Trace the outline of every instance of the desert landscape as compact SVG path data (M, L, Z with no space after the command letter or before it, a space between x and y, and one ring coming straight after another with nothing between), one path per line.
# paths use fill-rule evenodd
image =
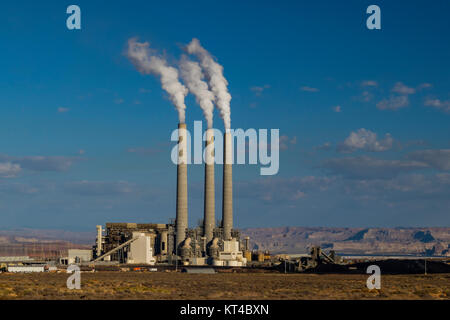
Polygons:
M446 227L412 228L342 228L308 227L281 227L277 228L248 228L242 230L242 236L250 237L250 249L267 250L274 254L293 253L307 253L312 245L317 245L327 250L334 250L339 254L363 254L386 255L390 254L435 256L450 256L450 228ZM72 232L60 230L17 229L19 230L0 230L0 256L28 255L34 257L43 257L47 258L57 256L60 252L71 248L82 249L90 249L95 241L95 232Z
M381 290L368 290L366 286L367 275L355 274L291 274L269 273L235 273L195 274L168 272L82 272L81 277L81 290L70 290L66 288L67 273L10 274L6 273L0 274L0 299L77 299L186 299L190 300L219 299L239 300L244 299L320 299L431 299L446 300L450 299L450 274L416 275L383 275L381 279Z
M347 254L378 254L423 255L427 256L438 255L446 256L450 255L450 228L444 227L414 228L338 228L316 227L281 227L279 228L251 228L242 230L243 235L250 237L250 242L253 247L262 250L268 250L274 253L294 253L307 252L307 248L317 244L325 249Z

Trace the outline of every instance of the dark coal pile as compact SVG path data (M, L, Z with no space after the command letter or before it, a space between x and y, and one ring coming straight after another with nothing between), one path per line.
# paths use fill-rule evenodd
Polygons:
M369 262L354 264L353 266L360 270L366 272L368 265L378 265L380 268L383 274L425 274L425 260L411 260L407 259L401 260L390 259L388 260L383 260L379 261ZM450 265L440 261L426 261L426 273L450 273Z
M308 270L305 272L316 273L351 273L356 274L366 273L368 266L373 265L379 266L382 274L425 274L425 260L419 259L414 260L410 259L396 260L398 259L387 259L389 260L371 261L372 262L357 263L349 265L341 265L323 264L313 269ZM440 261L426 261L426 273L432 274L433 273L450 273L450 265Z
M325 273L323 274L330 273L347 273L345 274L352 273L357 273L357 274L361 273L360 271L355 269L353 270L349 268L349 265L329 264L321 264L314 268L308 269L303 272L308 273Z

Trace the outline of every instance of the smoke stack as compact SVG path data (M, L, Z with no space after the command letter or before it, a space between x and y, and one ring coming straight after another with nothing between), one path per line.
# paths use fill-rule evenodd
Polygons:
M204 237L206 238L206 242L210 242L213 238L213 231L215 223L215 189L214 166L214 132L211 128L206 130L205 155L205 166L204 205Z
M102 233L102 226L100 225L98 225L96 226L97 230L97 247L96 256L99 257L102 255L102 242L103 238Z
M233 213L232 184L232 145L231 134L229 130L226 130L224 137L224 151L223 155L224 159L223 164L223 188L222 217L222 224L224 235L224 239L227 240L231 239L231 231L233 227Z
M187 144L186 123L179 123L178 128L179 139L178 144L178 153L177 176L177 188L176 221L176 246L178 247L180 243L184 241L186 237L186 229L188 226L188 217L187 194Z

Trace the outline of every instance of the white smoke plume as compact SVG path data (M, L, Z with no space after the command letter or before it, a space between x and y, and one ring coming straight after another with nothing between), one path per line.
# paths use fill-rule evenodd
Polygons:
M189 54L193 54L197 56L200 62L201 66L205 72L208 79L211 90L214 94L217 107L224 122L225 129L230 129L231 122L230 115L230 106L231 96L229 93L227 88L228 82L223 75L223 67L217 63L208 51L202 47L198 39L194 38L188 45L186 49Z
M206 121L207 119L208 128L212 128L213 123L214 99L214 94L209 90L208 85L203 79L204 77L199 63L188 59L187 55L182 55L180 62L180 68L181 76L184 82L188 88L190 92L194 94L197 102L203 111Z
M180 123L185 123L185 112L186 106L184 101L185 97L188 93L188 89L178 80L178 71L175 67L168 66L166 60L160 57L153 55L148 42L142 42L144 43L137 42L136 38L132 38L128 40L128 45L127 56L141 74L152 74L160 77L162 88L168 93L171 100L178 112Z

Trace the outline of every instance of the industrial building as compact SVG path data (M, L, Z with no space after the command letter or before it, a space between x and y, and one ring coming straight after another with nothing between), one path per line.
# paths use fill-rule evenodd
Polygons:
M214 142L214 132L211 128L206 131L206 140L205 144L207 152L205 156L204 205L204 214L203 225L193 228L189 228L188 223L187 144L186 123L180 123L178 127L178 152L177 175L176 218L167 224L149 223L106 223L106 229L101 226L97 226L97 238L93 251L93 262L107 261L119 263L138 264L169 264L196 265L229 266L237 267L246 265L248 256L244 251L248 250L248 239L242 244L239 230L233 229L232 157L232 137L229 131L224 133L223 172L222 221L221 226L216 226L215 211Z
M59 262L59 264L64 265L71 265L69 264L88 262L92 260L93 256L93 254L92 250L76 249L68 249L67 252L67 256L63 257L60 257Z
M56 271L57 269L56 265L54 261L42 261L36 260L27 256L4 256L0 258L0 273L3 272L22 273L43 272Z
M8 272L17 273L25 273L44 272L45 270L45 269L44 265L34 266L26 266L20 265L22 266L8 266L7 269Z

